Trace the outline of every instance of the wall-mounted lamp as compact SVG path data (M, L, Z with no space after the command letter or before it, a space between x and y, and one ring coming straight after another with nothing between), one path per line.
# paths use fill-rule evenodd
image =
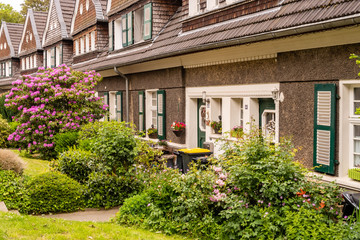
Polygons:
M203 91L202 94L202 101L205 103L210 103L210 100L208 99L206 99L206 91Z
M273 100L277 101L278 99L279 101L279 90L276 88L275 88L271 91Z

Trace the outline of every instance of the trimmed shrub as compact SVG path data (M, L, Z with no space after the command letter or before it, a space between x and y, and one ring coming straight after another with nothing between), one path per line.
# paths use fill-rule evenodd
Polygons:
M85 195L87 202L87 207L103 207L108 208L121 205L126 198L133 192L138 188L138 184L132 180L128 177L122 176L111 175L101 172L94 172L90 174L90 175L88 180L86 184L86 191Z
M88 180L88 176L92 171L91 165L92 167L95 163L96 155L88 151L83 150L74 148L70 148L68 151L61 153L57 160L52 162L52 167L58 171L65 174L79 182L83 183Z
M9 136L10 132L11 134L11 129L7 121L0 116L0 148L3 147L3 148L7 146L7 140Z
M23 187L24 179L18 175L14 172L9 170L0 170L0 201L4 201L8 209L19 209L21 205L25 200L24 201L24 196Z
M55 137L55 151L59 154L66 151L71 147L76 146L76 144L78 137L78 132L74 132L70 131L72 132L66 132L57 134Z
M15 153L13 151L5 149L0 149L0 169L5 170L11 170L21 175L24 169L24 164L20 157Z
M46 213L69 212L76 211L84 207L83 193L84 191L82 185L69 177L60 173L54 172L48 172L36 176L27 183L25 187L25 191L28 199L27 204L24 204L20 210L25 213L38 214Z

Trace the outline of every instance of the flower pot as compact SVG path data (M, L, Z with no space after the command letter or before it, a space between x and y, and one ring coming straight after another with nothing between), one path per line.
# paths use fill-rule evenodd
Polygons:
M173 133L177 136L175 137L179 137L183 134L184 130L173 130Z
M152 134L148 134L148 137L152 139L157 139L158 138L158 134L156 133L150 133Z
M215 134L221 134L222 133L220 129L218 128L213 128Z
M349 178L359 181L360 181L360 169L358 168L352 168L354 169L349 169L348 172Z

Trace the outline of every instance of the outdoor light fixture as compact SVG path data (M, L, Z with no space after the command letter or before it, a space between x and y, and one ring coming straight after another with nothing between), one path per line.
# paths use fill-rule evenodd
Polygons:
M275 88L271 91L273 100L276 100L274 101L279 100L279 90L276 88Z
M211 101L208 99L206 99L206 91L203 91L202 94L202 100L204 103L208 103Z

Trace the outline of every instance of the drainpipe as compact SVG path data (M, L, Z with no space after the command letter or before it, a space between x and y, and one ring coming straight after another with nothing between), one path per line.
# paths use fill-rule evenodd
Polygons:
M116 74L117 73L120 76L125 79L125 85L126 83L125 89L126 87L126 100L125 98L126 102L126 122L129 123L129 83L128 79L124 74L119 71L118 70L116 66L114 66L114 70Z

